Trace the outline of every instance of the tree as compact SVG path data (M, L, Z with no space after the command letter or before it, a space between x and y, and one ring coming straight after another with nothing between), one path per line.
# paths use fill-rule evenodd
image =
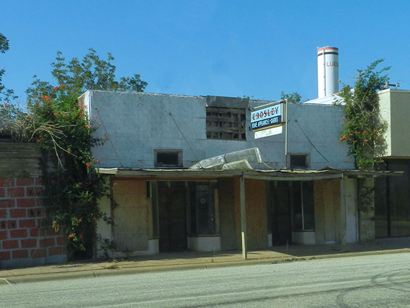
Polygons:
M345 106L344 110L345 118L343 129L340 140L347 143L350 149L350 153L354 155L356 162L356 167L360 169L374 169L376 164L381 161L380 157L383 155L386 147L384 136L387 126L380 116L380 112L378 91L383 88L389 79L386 73L390 68L383 68L377 71L377 68L384 60L377 60L369 65L368 67L362 70L358 70L354 86L345 86L339 95L344 99Z
M61 53L58 53L51 72L56 84L41 80L36 77L28 91L28 115L24 118L25 128L32 134L27 134L31 141L38 143L46 154L47 160L44 164L45 184L48 201L48 212L51 226L57 231L62 230L67 237L69 258L86 257L91 257L96 237L96 222L103 216L98 206L98 199L105 195L106 189L103 178L99 175L93 167L95 162L92 156L91 148L103 141L92 137L93 129L77 100L78 96L88 89L101 90L143 91L147 84L138 74L116 80L116 68L113 63L114 58L109 54L106 60L100 58L92 48L88 54L80 60L74 58L67 62Z
M14 95L14 91L5 87L2 80L5 73L5 69L1 68L0 71L0 101L8 103L12 100L18 98ZM7 38L1 33L0 34L0 53L5 53L9 48L9 42Z
M102 90L125 91L130 91L143 92L148 83L142 80L139 74L135 74L129 77L123 77L117 80L116 75L116 66L113 64L114 58L109 52L106 59L101 59L94 49L89 49L89 52L80 60L75 57L67 62L63 54L58 52L55 60L52 64L52 68L51 73L56 83L67 95L74 96L78 96L87 90ZM28 102L30 105L41 99L45 95L52 95L54 86L51 83L42 81L35 76L31 87L27 90L28 98Z
M0 51L1 53L5 53L9 48L9 42L7 38L1 33L0 34Z
M301 102L301 95L296 92L288 93L286 93L282 91L281 94L281 99L284 100L286 99L288 102L293 103L300 104Z

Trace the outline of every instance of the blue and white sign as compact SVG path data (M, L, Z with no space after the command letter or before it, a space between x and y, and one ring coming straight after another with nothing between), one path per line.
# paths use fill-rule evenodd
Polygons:
M283 104L276 104L271 106L251 112L251 130L257 130L268 127L282 124L282 116L283 112L282 108Z

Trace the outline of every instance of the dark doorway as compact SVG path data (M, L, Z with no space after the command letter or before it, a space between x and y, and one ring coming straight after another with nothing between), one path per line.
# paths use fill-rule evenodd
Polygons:
M410 236L410 160L406 159L393 159L385 161L385 170L394 171L404 171L404 175L400 176L379 178L375 180L375 232L377 238L389 237Z
M272 242L273 245L282 245L291 243L291 203L290 194L291 190L288 182L273 182L270 186L271 218Z
M158 182L158 195L159 217L159 246L160 252L172 252L187 250L186 214L186 188L184 182Z

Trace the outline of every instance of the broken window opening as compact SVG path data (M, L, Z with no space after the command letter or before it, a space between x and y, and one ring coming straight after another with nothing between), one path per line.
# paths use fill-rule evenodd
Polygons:
M206 133L208 139L239 140L246 140L246 112L245 108L237 108L217 107L213 106L206 108Z
M155 150L155 167L160 168L181 168L183 167L182 156L182 150Z
M290 154L290 159L289 157L290 163L290 169L307 169L308 167L308 158L306 154Z

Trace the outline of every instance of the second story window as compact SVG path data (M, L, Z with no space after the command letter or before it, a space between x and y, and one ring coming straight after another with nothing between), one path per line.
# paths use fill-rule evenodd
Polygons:
M307 169L308 167L308 158L306 154L290 154L290 159L289 157L290 163L290 169Z
M166 150L158 149L154 151L155 157L155 167L160 168L181 168L183 167L182 156L182 150Z
M246 140L246 108L231 108L210 106L206 108L206 133L208 139L239 140Z

